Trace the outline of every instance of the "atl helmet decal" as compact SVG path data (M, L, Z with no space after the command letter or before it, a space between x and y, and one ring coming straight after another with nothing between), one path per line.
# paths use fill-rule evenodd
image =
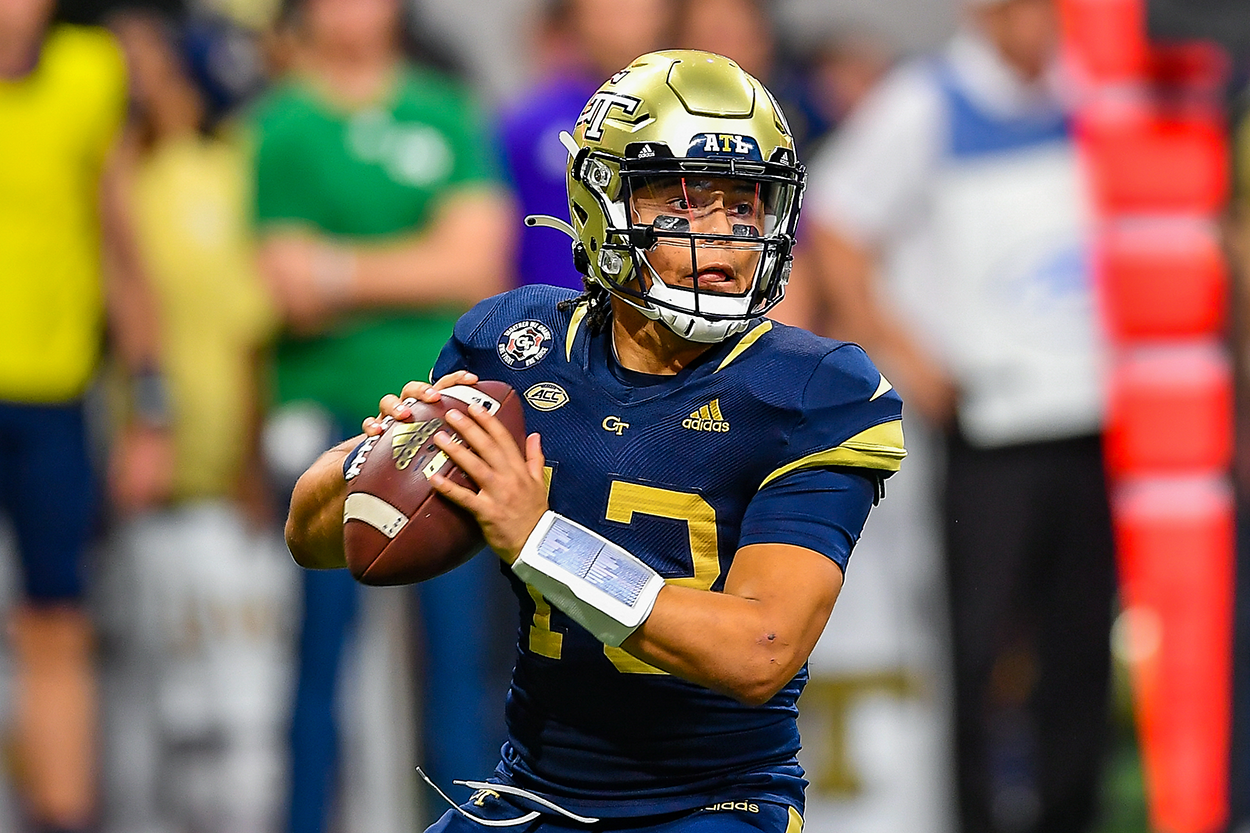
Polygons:
M763 161L759 148L759 143L749 136L738 134L716 133L705 132L694 135L688 145L687 158L730 157L749 159L753 161Z
M525 370L540 362L548 353L553 342L553 336L550 329L540 321L532 320L525 320L512 325L505 330L500 337L497 346L499 357L508 367L518 370Z

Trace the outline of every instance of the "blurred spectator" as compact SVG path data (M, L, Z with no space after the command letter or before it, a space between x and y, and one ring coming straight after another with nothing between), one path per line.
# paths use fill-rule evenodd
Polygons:
M0 171L0 283L0 505L13 523L23 569L24 599L8 625L16 660L16 735L26 812L39 831L86 831L95 818L97 694L92 664L93 629L83 608L83 555L97 517L96 485L87 450L83 396L95 373L107 309L110 335L128 374L135 407L110 460L110 486L117 505L126 511L142 508L168 494L172 458L164 384L159 372L156 321L152 300L127 243L128 224L108 163L127 107L124 60L113 38L101 30L47 25L54 6L51 0L11 0L0 5L0 151L6 161Z
M777 58L776 41L776 29L769 6L761 0L687 0L682 4L676 38L683 48L692 48L722 54L733 59L747 72L759 78L772 77Z
M536 57L541 76L539 83L506 108L499 129L513 185L523 215L538 214L565 217L568 211L565 177L568 153L558 138L560 131L570 131L590 96L613 73L639 55L665 45L671 18L671 4L664 0L635 0L626 4L612 0L543 0ZM570 239L556 230L542 228L526 230L520 240L517 281L521 284L546 283L581 290L583 281L573 265Z
M376 413L380 396L395 388L397 374L423 374L431 367L459 312L505 286L514 217L502 192L474 103L457 82L405 61L402 49L405 7L399 0L296 0L285 4L283 19L291 34L292 73L259 101L250 118L255 148L256 210L261 236L260 266L286 323L275 353L273 381L279 431L272 433L279 456L292 451L301 414L322 414L331 427L311 436L306 453L313 455L355 431L364 417ZM487 776L496 764L503 729L493 704L506 679L495 680L493 663L507 635L494 629L489 595L496 582L493 559L483 555L449 575L417 586L422 626L422 762L439 781ZM289 830L299 833L326 829L339 756L333 705L344 638L358 608L360 589L346 571L303 573L304 603L293 727ZM296 450L283 467L297 473L310 461Z
M1239 500L1237 572L1234 635L1234 690L1230 806L1230 828L1238 833L1250 833L1250 441L1250 408L1245 407L1246 395L1250 390L1250 318L1246 314L1250 307L1250 83L1243 86L1240 98L1240 116L1234 148L1237 177L1230 242L1234 258L1235 296L1240 313L1236 318L1235 355L1241 356L1238 369L1237 443L1234 462L1234 476ZM1243 64L1250 55L1242 55Z
M245 160L240 150L206 133L207 108L160 17L131 12L112 21L131 68L132 118L120 160L126 201L133 217L138 251L155 290L163 324L162 370L169 383L175 462L171 501L126 520L115 533L103 603L118 627L105 678L106 819L111 830L183 830L261 833L274 829L285 761L286 679L292 648L288 635L295 575L280 545L257 458L256 363L277 322L250 252Z
M750 74L764 81L783 109L801 158L806 158L812 143L820 138L830 126L815 103L806 69L791 58L791 51L779 43L775 6L763 0L684 0L677 7L676 46L721 54L731 58Z
M806 61L813 107L816 112L814 122L822 126L824 130L813 130L813 142L819 142L846 119L879 83L890 69L895 59L894 51L885 40L869 32L860 30L849 30L832 35L817 46Z
M828 156L815 164L808 200L821 267L826 330L861 343L897 386L913 411L947 432L945 483L946 562L954 654L956 742L959 810L963 831L1087 831L1095 813L1108 710L1108 634L1116 585L1101 451L1103 346L1095 315L1086 239L1089 219L1083 180L1053 67L1058 24L1054 0L968 0L964 28L942 53L899 69L848 122ZM908 449L916 449L917 422L911 422Z

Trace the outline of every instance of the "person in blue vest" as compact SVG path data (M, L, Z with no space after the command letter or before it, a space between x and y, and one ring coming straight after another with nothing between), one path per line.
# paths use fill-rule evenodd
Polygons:
M805 174L783 114L763 85L724 56L687 49L645 54L607 79L560 138L567 151L568 219L545 218L574 238L573 261L586 277L582 291L530 285L487 299L461 317L434 367L435 385L409 381L400 396L426 400L474 397L477 379L501 379L523 395L528 435L521 449L483 403L447 415L463 446L439 429L430 440L480 487L463 489L433 470L432 487L473 514L521 605L516 662L505 707L508 735L498 767L468 783L478 791L432 826L434 833L470 833L498 826L538 833L578 830L799 833L806 782L798 760L797 699L807 680L806 661L829 617L864 520L903 459L902 401L861 349L765 318L784 294ZM348 479L375 444L358 436L323 455L298 481L285 531L292 553L307 568L334 568L343 563L343 517L386 526L384 501L348 492ZM387 417L410 420L413 411L399 396L388 396L362 427L377 437Z
M1094 816L1108 718L1109 632L1115 585L1108 502L1102 463L1104 342L1098 325L1088 247L1091 213L1055 59L1059 16L1054 0L964 0L963 27L943 51L901 67L854 114L833 146L814 164L808 206L822 273L817 307L829 312L815 327L861 344L935 431L937 443L945 445L944 537L952 634L959 813L963 831L1087 831ZM913 451L926 445L918 424L908 435Z

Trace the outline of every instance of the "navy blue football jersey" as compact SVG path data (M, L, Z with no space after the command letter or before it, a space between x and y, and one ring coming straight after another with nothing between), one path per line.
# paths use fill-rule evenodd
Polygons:
M527 430L541 434L549 473L549 503L553 510L601 533L649 564L671 583L720 592L739 546L756 543L790 543L824 553L844 567L882 479L897 469L904 454L900 399L860 348L760 318L744 333L713 346L674 377L632 373L615 362L609 333L592 334L585 324L586 304L560 312L556 303L576 296L568 290L532 285L486 300L462 317L435 367L434 378L461 368L509 384L524 396ZM517 662L505 709L509 732L497 778L548 796L574 812L603 817L659 814L746 797L803 807L796 701L807 678L806 668L766 705L755 707L659 671L618 648L606 647L504 568L522 604Z

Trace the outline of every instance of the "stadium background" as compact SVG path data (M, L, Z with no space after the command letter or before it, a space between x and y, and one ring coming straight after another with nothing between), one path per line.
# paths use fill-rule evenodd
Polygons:
M419 19L428 25L432 40L443 43L447 52L466 68L472 83L488 103L498 104L517 94L527 84L527 53L524 41L516 36L530 21L531 4L525 0L494 0L478 3L420 0ZM955 29L956 13L953 4L931 0L875 0L871 5L841 0L788 0L775 4L783 40L796 55L809 53L825 39L846 31L867 32L889 44L901 56L938 46ZM1246 107L1243 91L1250 62L1250 15L1233 0L1151 0L1151 32L1158 38L1184 37L1217 38L1224 42L1232 59L1220 91L1230 142L1235 149L1235 129ZM1103 833L1149 830L1141 760L1133 716L1129 671L1123 663L1117 667L1115 708L1117 737L1105 788ZM401 764L413 755L413 749L384 742L391 730L384 722L362 728L353 777L361 780L359 804L344 811L346 829L401 829L415 817L408 811L380 812L363 805L410 796L416 791L405 783L376 786L394 775L383 772L386 762ZM1241 647L1232 654L1238 659L1232 728L1228 830L1242 830L1250 821L1250 697L1247 693L1250 655L1250 605L1240 593L1237 615ZM362 682L354 696L379 703L412 696L384 652L361 655ZM399 643L391 657L403 654L402 601L392 598L371 609L368 627L379 640ZM86 0L65 0L60 11L66 21L97 22L119 4ZM1234 277L1241 275L1239 225L1244 221L1234 202L1219 218L1228 234L1226 240ZM1235 282L1228 288L1232 296L1230 354L1240 366L1246 341L1240 327L1245 301ZM252 22L263 17L261 3L202 0L190 10L202 13L214 5ZM149 4L175 14L187 11L183 4L168 1ZM0 829L7 829L4 812L12 813L12 799L0 803ZM1244 443L1237 443L1237 470L1246 467ZM363 750L370 743L380 743L388 752L373 756ZM389 717L403 727L408 717L394 712ZM1244 545L1239 556L1242 566L1248 562ZM1239 368L1234 378L1240 383L1246 375ZM812 830L823 830L813 819Z

